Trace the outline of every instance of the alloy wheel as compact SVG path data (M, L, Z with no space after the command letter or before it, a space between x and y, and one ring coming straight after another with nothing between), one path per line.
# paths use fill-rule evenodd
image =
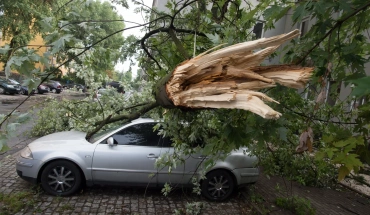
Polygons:
M5 94L5 92L4 88L0 87L0 94Z
M51 169L51 170L48 175L48 184L52 190L53 189L56 192L66 192L68 191L74 186L75 182L75 176L72 171L67 168L68 167L60 166L56 166L55 168Z
M211 200L218 201L223 201L230 197L230 196L233 192L234 191L235 183L232 177L227 171L223 170L216 170L207 174L206 177L207 179L202 182L202 192L205 197Z
M210 192L211 196L215 197L216 198L220 198L226 194L230 188L228 179L223 177L222 175L220 176L216 176L212 178L209 182L208 188L208 192Z
M72 162L64 160L59 160L49 163L43 170L41 176L41 184L44 190L50 194L60 196L67 196L77 192L81 187L84 178L78 167Z

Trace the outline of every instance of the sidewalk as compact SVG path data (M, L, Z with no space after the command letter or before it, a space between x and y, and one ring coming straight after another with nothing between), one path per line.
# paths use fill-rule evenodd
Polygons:
M289 211L279 208L275 203L276 197L286 197L288 192L289 195L294 195L308 199L312 207L316 210L316 214L321 215L345 215L349 214L364 215L370 214L370 199L346 188L338 185L337 189L333 189L310 187L303 186L295 182L291 182L287 180L284 181L282 177L272 177L269 179L262 173L257 183L255 184L254 189L247 189L247 195L256 210L263 214L282 215L295 214Z

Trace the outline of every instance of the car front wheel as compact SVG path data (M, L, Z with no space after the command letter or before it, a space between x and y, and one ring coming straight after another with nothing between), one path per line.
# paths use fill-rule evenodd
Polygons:
M46 166L42 172L41 177L41 185L46 192L53 195L60 196L67 196L73 194L79 190L81 186L82 182L82 176L77 166L71 162L67 161L60 160L58 161L54 161L50 163Z
M207 199L215 201L223 201L229 198L230 196L233 192L235 187L235 183L230 173L224 170L214 170L206 175L206 179L202 181L202 193Z

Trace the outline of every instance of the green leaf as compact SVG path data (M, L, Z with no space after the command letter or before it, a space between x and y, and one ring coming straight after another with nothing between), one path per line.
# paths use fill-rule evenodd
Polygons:
M220 42L220 36L217 34L206 34L207 37L215 44L219 44Z
M336 147L343 147L349 145L351 142L347 140L345 141L334 142L333 145Z
M292 19L294 23L300 22L303 18L307 16L309 13L306 9L310 3L309 1L307 2L302 2L298 3L298 7L296 7L292 16Z
M349 82L354 84L355 86L351 94L353 96L361 97L362 96L369 95L370 93L370 87L369 89L370 83L370 76L366 77L365 77L354 80L350 80Z
M344 179L346 175L347 176L350 172L350 171L347 167L343 166L341 166L338 171L338 181L340 181Z
M281 128L278 128L278 131L280 139L284 141L287 141L287 132L288 132L287 128L283 127L279 127Z

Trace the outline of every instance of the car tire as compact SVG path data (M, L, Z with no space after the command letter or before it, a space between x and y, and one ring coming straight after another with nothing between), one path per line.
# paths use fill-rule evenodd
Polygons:
M201 187L202 193L207 199L214 201L223 201L229 198L234 191L235 187L235 183L233 178L230 174L230 173L224 170L215 170L210 172L206 175L206 179L202 181Z
M22 95L26 95L26 94L25 90L21 89L20 94Z
M80 171L78 167L73 163L68 161L62 160L57 160L59 161L54 161L48 164L43 170L41 176L41 185L44 190L48 193L52 195L59 196L68 196L73 194L77 192L81 188L82 182L82 176Z
M34 94L40 94L38 89L35 89Z
M51 89L52 93L56 93L57 92L56 89L52 89L52 91Z
M5 94L5 89L2 87L0 87L0 94Z

